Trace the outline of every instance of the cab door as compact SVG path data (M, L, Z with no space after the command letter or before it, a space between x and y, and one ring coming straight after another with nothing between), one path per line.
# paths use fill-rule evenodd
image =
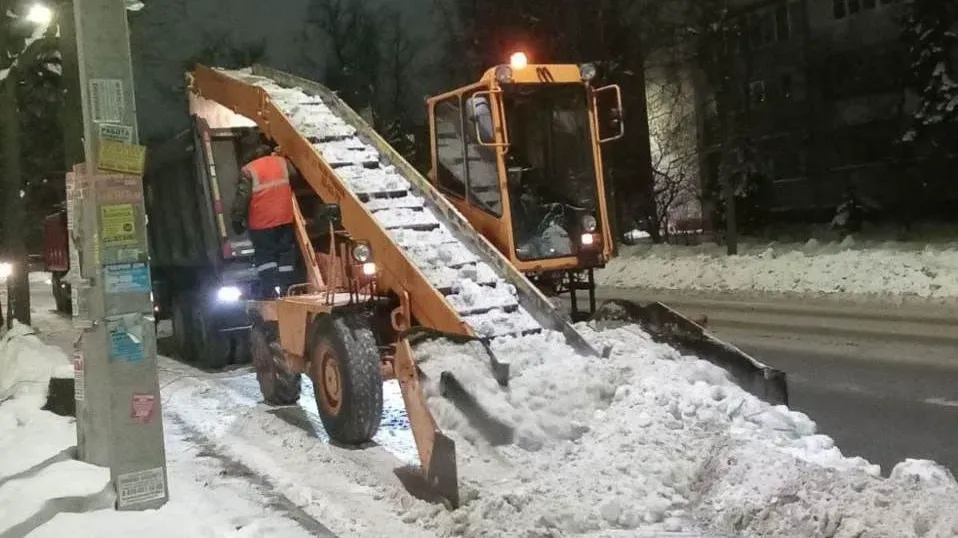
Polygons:
M489 124L483 120L484 107L491 112L499 104L488 98L489 93L477 88L461 93L449 94L430 102L430 127L432 142L432 168L430 179L475 228L513 262L513 242L510 230L507 193L502 180L503 160L497 145L481 138L492 135L488 130Z

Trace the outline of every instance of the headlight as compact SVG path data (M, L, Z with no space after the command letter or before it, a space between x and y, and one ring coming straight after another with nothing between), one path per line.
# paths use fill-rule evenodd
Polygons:
M217 292L217 301L228 303L237 302L242 296L242 290L234 286L222 286Z
M0 262L0 279L6 279L10 277L13 273L13 264L8 262Z
M360 263L365 263L369 261L371 257L371 251L370 247L366 244L362 243L358 243L353 247L352 251L352 255L355 260Z
M368 263L364 263L362 267L362 271L365 276L374 276L377 271L377 267L375 263L369 262Z
M513 77L513 73L512 68L508 66L503 65L496 68L495 74L497 81L501 84L506 84L512 82Z
M593 234L589 233L581 235L581 244L585 246L588 246L593 244L594 242L594 238Z
M595 217L591 215L587 215L582 218L582 226L585 232L591 233L596 231L597 227L597 221Z
M580 76L583 81L590 81L596 77L597 73L597 69L595 65L590 63L587 63L580 66Z

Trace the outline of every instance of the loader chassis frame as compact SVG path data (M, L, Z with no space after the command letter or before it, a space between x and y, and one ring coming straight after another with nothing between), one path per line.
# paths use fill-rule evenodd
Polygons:
M349 124L412 184L464 245L474 249L518 290L519 298L541 326L562 332L571 346L585 354L598 355L591 345L556 313L549 302L500 252L466 222L455 208L390 147L358 115L330 91L314 83L257 65L250 71L227 72L200 66L188 77L190 91L207 101L254 121L263 135L277 143L280 152L295 164L305 182L306 196L317 198L336 216L325 223L302 211L299 188L293 192L294 227L306 268L307 282L290 288L286 295L275 300L250 302L247 307L252 323L253 361L264 399L272 405L291 405L300 398L300 377L305 373L312 379L322 422L332 440L353 445L371 440L378 429L382 403L382 380L394 378L399 381L425 478L452 507L460 503L454 443L440 431L425 401L420 373L414 357L411 331L426 329L443 338L477 340L477 335L454 307L373 216L355 192L351 191L309 138L299 132L258 82L266 80L287 88L299 88ZM374 275L368 275L351 250L357 242L368 246L375 262ZM329 249L322 253L315 248L311 231L328 224ZM455 385L454 378L445 371L436 382ZM497 364L486 346L491 369Z

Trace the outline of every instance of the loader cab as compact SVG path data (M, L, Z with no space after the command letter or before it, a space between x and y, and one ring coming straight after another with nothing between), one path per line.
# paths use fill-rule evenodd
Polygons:
M488 70L478 83L428 99L432 148L431 180L450 200L458 210L520 270L561 293L574 286L585 272L585 281L592 282L591 271L604 265L612 257L612 242L601 155L602 144L622 137L621 96L618 86L592 87L595 69L592 65L533 65L514 57L511 63ZM612 118L614 125L604 124L601 118ZM603 110L599 103L611 103ZM591 296L594 305L594 284Z

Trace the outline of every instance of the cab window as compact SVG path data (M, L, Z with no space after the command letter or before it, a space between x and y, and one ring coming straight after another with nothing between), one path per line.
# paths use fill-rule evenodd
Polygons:
M464 115L466 161L468 173L468 200L470 204L492 214L497 217L502 215L502 203L498 170L497 150L493 147L483 146L479 141L477 130L480 114L491 118L491 105L486 95L472 95L465 100Z
M465 197L466 191L466 174L464 165L463 129L461 108L458 95L436 103L434 110L434 130L436 138L437 166L436 170L438 185L442 190L461 197Z

